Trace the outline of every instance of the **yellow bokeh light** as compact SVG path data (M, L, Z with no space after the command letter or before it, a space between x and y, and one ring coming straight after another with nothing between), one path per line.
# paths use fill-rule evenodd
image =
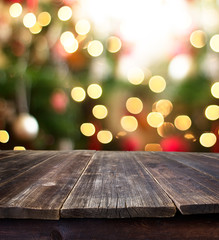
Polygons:
M11 17L15 18L19 17L22 13L22 8L21 4L17 3L15 3L11 5L9 9L9 12Z
M212 86L211 89L211 93L213 97L218 98L219 98L219 82L215 82Z
M30 28L34 26L36 23L36 16L32 13L28 13L24 16L23 21L23 23L26 28Z
M188 130L191 126L192 123L190 118L186 115L180 115L176 117L174 121L174 124L176 128L182 131Z
M63 32L60 37L60 41L63 46L68 46L72 45L72 43L75 39L75 38L72 32L68 31L64 32Z
M80 35L85 35L89 32L91 27L89 21L86 20L86 19L82 19L78 21L77 22L75 26L75 31Z
M136 118L133 116L124 116L122 117L120 122L122 127L125 131L132 132L136 130L138 126L138 122Z
M141 100L139 98L135 97L133 97L129 98L126 102L126 107L129 112L133 114L139 114L143 109L143 104Z
M193 32L192 33L190 36L190 43L196 48L201 48L205 46L206 44L206 35L203 31L199 30L197 30Z
M170 77L175 81L180 81L189 76L195 71L195 65L194 60L191 55L187 54L177 54L170 62L168 68L168 72Z
M131 68L128 72L128 76L127 74L128 80L129 82L134 85L138 85L142 83L144 80L145 76L143 70L138 67L135 67Z
M158 101L154 104L153 109L153 111L155 111L159 112L165 117L170 114L173 108L173 106L171 102L171 101L164 99L162 99Z
M102 89L100 85L96 84L92 84L90 85L89 85L87 89L87 93L89 96L89 97L93 99L97 99L101 97L102 93Z
M92 40L94 41L89 42L87 49L88 53L93 57L97 57L101 55L103 51L103 45L100 41L96 40Z
M0 130L0 142L3 143L7 143L9 140L9 136L8 132L4 130Z
M67 6L65 6L61 7L58 11L58 17L61 21L65 21L69 20L72 16L72 10L71 8Z
M191 133L186 133L185 135L184 133L184 138L189 139L187 140L192 140L193 142L197 140L196 139L195 136Z
M212 37L210 40L210 45L211 49L215 52L219 52L219 34L217 34L213 36Z
M108 38L107 45L107 50L112 53L114 53L118 52L121 48L122 44L121 40L117 37L116 36L112 36Z
M96 117L98 119L103 119L107 116L108 112L107 108L103 105L97 105L93 107L92 112L95 118Z
M37 21L38 19L38 23L42 26L46 26L50 24L49 23L51 22L51 15L47 12L41 12L38 16Z
M12 149L15 150L26 150L26 148L22 146L16 146Z
M86 93L85 90L81 87L74 87L71 91L71 95L74 101L78 102L82 102L85 98L86 97Z
M164 122L161 126L157 128L157 133L162 137L167 137L174 134L175 128L173 124L169 122Z
M148 114L147 117L147 121L150 126L156 128L161 126L164 122L164 118L162 114L158 112L152 112Z
M200 144L205 147L211 147L216 143L217 139L214 133L204 133L200 136L199 140Z
M77 40L75 39L74 38L70 45L65 45L63 46L66 52L69 53L75 53L73 52L77 51L79 45Z
M113 136L111 132L107 130L102 130L98 132L97 137L97 138L99 141L100 142L103 144L107 144L111 142L113 138Z
M69 31L65 31L67 32L63 32L60 37L60 41L64 48L66 52L71 53L75 52L76 51L77 51L79 45L77 40L75 38L73 33Z
M145 151L162 151L162 146L161 148L160 144L152 143L150 144L146 144L145 149Z
M95 126L91 123L84 123L80 126L80 130L82 134L89 137L90 136L94 135L95 131Z
M124 131L121 131L117 133L116 138L119 139L121 137L123 137L127 135L128 134Z
M30 28L29 29L32 34L37 34L41 32L42 28L41 24L40 26L38 22L36 22L34 26Z
M206 108L205 113L206 118L213 121L218 119L219 117L219 106L217 105L210 105Z
M156 93L160 93L163 92L166 87L166 82L164 78L160 76L156 75L158 76L154 76L150 78L149 82L149 86L150 90Z

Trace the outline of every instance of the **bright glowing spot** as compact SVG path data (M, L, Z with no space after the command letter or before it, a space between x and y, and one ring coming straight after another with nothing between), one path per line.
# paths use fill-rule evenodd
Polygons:
M85 98L86 97L86 93L85 90L81 87L74 87L71 91L71 95L74 101L78 102L82 102Z
M123 127L123 129L129 132L132 132L136 130L138 126L138 122L136 118L133 116L125 116L123 117L122 117L120 122L122 127Z
M147 144L145 147L145 151L162 151L162 146L161 148L160 144L152 143L151 144Z
M97 40L92 40L94 41L89 42L87 49L88 53L93 57L97 57L101 55L103 51L103 46L101 42Z
M215 144L217 139L214 133L203 133L200 137L200 138L199 140L201 145L205 147L211 147Z
M118 140L118 138L126 136L128 134L124 131L121 131L117 133L116 137Z
M15 3L11 5L9 9L9 14L10 12L11 17L15 18L19 17L22 13L22 8L21 4L17 3Z
M113 138L112 133L110 131L106 130L102 130L98 132L97 137L97 138L99 141L100 142L103 144L107 144L111 142Z
M72 43L75 39L75 38L72 32L68 31L64 32L63 32L60 37L61 44L64 46L68 46L72 45Z
M160 76L154 76L150 78L149 83L149 87L151 90L152 91L156 93L160 93L163 92L166 87L166 82L164 78Z
M215 52L219 52L219 34L217 34L213 36L212 37L210 40L210 45L211 49Z
M173 107L172 103L169 100L163 99L161 100L160 100L154 104L153 109L153 111L155 111L159 112L165 117L170 114L173 108Z
M60 39L60 41L64 48L66 52L71 53L75 52L78 48L78 42L75 38L72 32L68 31L67 31L63 33L62 32Z
M219 82L215 82L212 86L211 89L211 93L213 97L218 98L219 98Z
M4 130L0 130L0 142L3 143L7 143L9 140L9 136L8 132Z
M90 30L90 24L87 20L83 19L80 20L76 23L75 28L76 32L80 35L86 35Z
M58 11L58 17L61 21L65 21L69 20L72 16L72 10L71 8L67 6L65 6L61 7Z
M190 118L186 115L180 115L176 117L174 121L174 124L176 128L182 131L188 130L191 126L192 123Z
M92 84L88 86L87 91L88 94L90 98L94 99L98 99L102 94L102 89L100 85L96 84Z
M49 25L49 24L51 21L51 15L47 12L41 12L38 16L38 22L41 26L45 26Z
M21 146L15 146L13 150L26 150L25 147Z
M73 52L77 51L78 47L78 42L75 38L71 43L70 45L65 45L63 46L66 52L71 53L75 53Z
M24 16L23 21L23 23L26 28L30 28L34 26L36 22L36 16L32 13L28 13Z
M213 121L218 119L219 117L219 106L217 105L210 105L206 108L205 113L206 118Z
M143 104L141 100L139 98L135 97L133 97L129 98L126 102L126 107L129 112L133 114L139 114L143 109Z
M34 26L30 28L29 29L32 34L36 34L40 33L42 29L41 25L40 25L36 22Z
M97 105L93 107L92 112L94 116L98 119L103 119L107 116L108 112L107 108L103 105Z
M184 79L192 70L193 61L191 57L191 56L185 54L181 54L179 55L178 55L172 59L169 65L168 70L169 75L175 80L179 80L177 81Z
M200 30L197 30L193 32L190 36L190 43L196 48L201 48L205 46L206 42L206 34L204 32Z
M174 134L175 128L173 124L169 122L164 122L161 126L157 128L157 133L162 137L166 137Z
M107 41L108 45L107 43L107 48L109 52L114 53L118 52L121 48L122 44L121 40L117 37L113 36L112 36L108 38L108 43Z
M187 138L185 139L196 141L196 140L195 136L191 133L186 133L185 135L184 133L184 138Z
M152 112L148 114L147 119L148 124L152 127L156 128L161 126L164 122L164 118L162 114L158 112Z
M128 72L128 81L134 85L138 85L142 83L145 77L144 73L141 69L137 67L135 67L131 68Z
M89 137L90 136L92 136L95 132L95 126L91 123L84 123L80 126L80 130L82 134Z

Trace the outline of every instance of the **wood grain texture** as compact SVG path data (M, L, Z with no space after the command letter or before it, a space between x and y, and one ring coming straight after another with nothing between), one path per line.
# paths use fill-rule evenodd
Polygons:
M0 150L0 162L2 158L3 159L12 156L10 155L15 156L17 154L21 154L24 152L22 151L7 150L2 150L4 151Z
M0 240L28 240L32 239L41 240L102 240L183 240L219 240L219 218L215 215L197 215L187 216L177 215L173 218L149 218L115 219L60 219L59 221L37 220L25 220L5 219L0 220Z
M172 152L159 152L161 153L157 153L162 157L165 157L169 159L173 159L181 163L191 167L197 170L216 178L217 179L219 179L219 155L214 154L215 158L209 157L201 153L186 153L180 152L182 153Z
M96 152L83 174L78 181L73 190L69 195L64 204L61 210L61 217L66 218L90 217L93 218L118 218L141 217L172 217L175 213L175 206L167 195L148 173L142 168L134 158L133 155L127 152Z
M176 205L182 214L194 214L219 213L219 187L218 180L212 177L194 169L184 164L175 161L176 156L174 155L172 160L168 159L163 153L162 157L159 153L153 152L139 152L134 154L135 157L140 164L147 169L165 191L169 195ZM177 155L181 156L179 152Z
M0 218L24 218L47 219L59 219L60 216L59 211L63 203L85 167L94 153L93 151L81 151L77 151L63 152L59 152L54 156L36 165L35 167L31 168L13 179L0 186ZM37 153L35 158L38 158Z
M201 154L209 158L213 158L219 161L219 155L218 157L219 153L208 153L204 152ZM190 154L194 154L196 153L192 153Z
M9 156L5 157L0 160L0 186L4 184L6 182L11 180L15 177L21 174L27 170L55 155L58 152L52 151L23 151L19 153L19 154L15 152L12 152ZM0 156L1 158L2 154L0 151Z

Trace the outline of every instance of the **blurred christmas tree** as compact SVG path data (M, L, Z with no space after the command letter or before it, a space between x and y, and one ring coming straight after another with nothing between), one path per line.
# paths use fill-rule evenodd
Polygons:
M181 0L177 1L169 0L143 1L126 1L125 6L123 2L114 0L109 2L81 0L5 0L0 3L1 14L0 19L0 149L12 149L16 146L23 146L27 149L71 149L75 148L121 150L172 151L219 151L219 108L218 104L219 92L219 6L218 1L210 0L195 1Z

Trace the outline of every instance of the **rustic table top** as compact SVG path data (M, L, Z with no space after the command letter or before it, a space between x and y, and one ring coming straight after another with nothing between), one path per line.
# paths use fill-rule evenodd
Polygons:
M0 218L15 218L22 219L26 218L39 219L82 218L119 218L142 217L173 217L178 210L184 215L219 213L219 154L213 153L190 153L168 152L127 152L105 151L73 150L75 151L0 151Z

